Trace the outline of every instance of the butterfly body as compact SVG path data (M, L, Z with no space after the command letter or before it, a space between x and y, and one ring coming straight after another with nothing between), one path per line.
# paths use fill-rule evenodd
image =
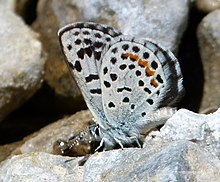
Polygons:
M117 143L122 147L136 142L139 146L139 140L146 132L155 127L162 124L175 113L175 109L171 108L180 100L183 95L184 91L182 84L183 79L178 61L172 53L168 50L148 39L138 39L123 35L113 28L103 25L88 22L84 23L81 22L68 25L59 31L60 41L66 58L66 62L69 68L71 73L77 82L81 90L87 104L99 126L99 131L95 138L101 141L100 145L104 145L106 149L112 149Z

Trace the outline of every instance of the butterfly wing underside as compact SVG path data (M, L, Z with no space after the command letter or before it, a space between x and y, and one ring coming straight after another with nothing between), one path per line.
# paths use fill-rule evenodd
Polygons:
M183 79L178 61L170 51L149 40L140 40L124 36L119 38L109 49L104 55L100 72L101 84L101 88L103 91L103 98L102 100L105 114L107 118L107 123L109 120L114 127L126 125L127 130L138 126L143 127L148 123L150 113L164 106L173 106L183 96L184 90L182 84Z
M78 85L81 90L87 105L95 118L95 119L99 120L99 118L105 120L105 117L102 102L102 93L99 74L100 69L102 62L103 53L113 39L121 34L121 33L107 26L93 23L82 23L78 23L70 24L61 29L58 33L63 51L66 57L66 62L72 75L76 81Z

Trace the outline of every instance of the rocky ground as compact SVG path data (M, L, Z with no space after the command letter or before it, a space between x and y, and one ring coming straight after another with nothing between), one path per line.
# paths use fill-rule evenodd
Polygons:
M138 1L106 0L80 1L38 0L8 1L0 0L0 112L0 162L0 181L154 181L220 181L220 112L220 44L220 2L216 0L158 0ZM75 156L82 155L81 157L62 156L55 148L56 142L60 139L67 140L86 128L92 122L92 116L86 107L80 92L75 83L72 79L64 62L64 56L62 55L57 34L58 29L69 23L82 20L107 24L114 27L124 33L138 37L149 37L172 50L179 60L183 75L186 94L179 106L179 110L158 130L151 131L146 138L142 148L133 148L119 149L87 155L92 151L91 147L88 143L75 150Z

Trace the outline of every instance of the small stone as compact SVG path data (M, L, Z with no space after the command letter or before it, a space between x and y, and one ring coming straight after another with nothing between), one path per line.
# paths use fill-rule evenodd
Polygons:
M43 54L41 43L37 39L37 34L29 29L23 22L22 20L9 10L3 9L5 8L0 8L0 26L1 24L0 33L0 49L1 47L0 56L0 97L0 121L4 119L8 114L16 109L20 106L32 96L41 86L42 81L43 77L45 58Z
M199 43L200 53L203 65L204 75L204 86L203 97L201 102L200 111L207 110L205 109L212 108L218 108L220 105L220 54L219 56L220 48L220 10L216 10L204 17L198 27L197 34L198 39Z
M220 8L220 1L218 0L196 0L196 4L198 9L203 12L205 13L209 13L215 10Z

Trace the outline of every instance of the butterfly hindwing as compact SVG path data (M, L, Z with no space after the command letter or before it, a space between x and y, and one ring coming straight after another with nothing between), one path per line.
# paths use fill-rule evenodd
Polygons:
M174 101L183 93L182 81L182 77L177 60L170 51L166 50L149 40L140 40L125 36L121 37L112 44L109 49L104 55L100 73L101 83L101 88L103 91L103 96L102 101L106 117L110 124L114 126L126 123L126 125L132 125L128 127L130 130L141 123L146 122L150 113L162 107L165 102L167 106L172 106Z

